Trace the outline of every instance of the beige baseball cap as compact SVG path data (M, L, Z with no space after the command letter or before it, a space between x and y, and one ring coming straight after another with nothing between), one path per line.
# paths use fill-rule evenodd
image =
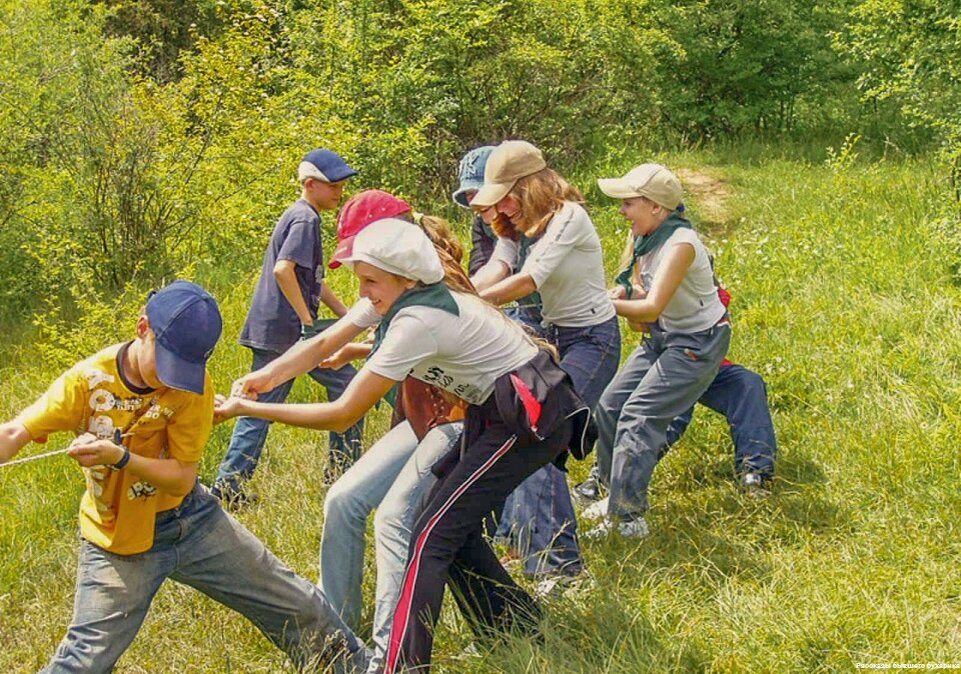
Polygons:
M598 179L598 186L604 194L616 199L626 199L640 197L645 197L662 206L672 210L676 209L681 202L683 194L683 189L679 180L674 173L661 164L647 163L634 168L621 178Z
M510 140L503 142L495 148L487 160L484 173L484 184L471 201L471 206L493 206L507 195L519 179L544 169L547 165L540 150L530 143L520 140Z

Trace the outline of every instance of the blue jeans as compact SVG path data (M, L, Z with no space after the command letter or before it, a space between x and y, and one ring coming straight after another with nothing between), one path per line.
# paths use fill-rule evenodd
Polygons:
M711 384L697 401L727 418L735 450L735 469L737 473L754 472L766 478L773 477L777 445L763 377L739 364L723 365ZM694 406L673 420L667 432L667 444L661 452L661 457L681 437L692 419Z
M240 490L243 482L251 478L257 466L272 422L254 417L241 416L237 419L228 448L222 461L215 482L215 493L226 494L235 493ZM362 445L363 419L342 434L330 433L329 465L351 465L360 454ZM315 368L308 373L314 380L326 387L329 401L336 400L344 391L357 372L350 364L336 370ZM293 379L278 386L271 391L258 397L259 402L279 403L285 401L294 383ZM252 371L262 368L283 354L251 348L253 354Z
M41 672L52 674L109 672L133 640L161 583L168 577L197 589L217 601L243 614L274 644L285 651L299 667L313 666L323 662L336 662L335 672L363 672L369 657L368 651L336 614L318 588L289 569L251 533L221 509L217 500L198 484L179 507L156 515L154 544L147 552L131 555L116 555L83 540L80 549L73 620L54 657Z
M444 424L431 430L419 443L409 423L405 421L388 431L329 489L324 505L324 523L320 553L320 586L333 607L350 627L356 628L359 623L362 603L361 595L364 565L366 521L371 511L377 509L374 522L377 577L376 581L373 635L374 653L369 667L374 670L381 664L385 655L393 617L406 568L412 527L424 496L437 481L430 468L454 447L461 435L463 423Z
M691 408L713 381L729 346L731 331L729 324L722 324L697 333L667 333L655 325L604 392L593 414L598 428L597 463L599 480L610 488L608 516L614 519L632 519L641 515L648 509L647 490L656 463L667 443L667 430L673 420Z
M550 463L529 476L509 497L505 504L498 536L514 535L514 544L524 561L524 574L530 576L540 576L560 573L574 575L584 569L576 534L576 519L565 473ZM617 317L612 318L600 324L582 328L549 327L546 333L547 339L557 346L561 357L561 366L571 377L574 389L591 409L595 407L601 395L616 373L620 357L621 341Z

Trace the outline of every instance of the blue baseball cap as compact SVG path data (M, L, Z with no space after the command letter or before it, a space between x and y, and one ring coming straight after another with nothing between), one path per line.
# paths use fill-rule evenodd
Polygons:
M470 208L466 195L467 191L477 191L484 185L484 172L488 157L495 150L494 146L483 146L469 151L461 160L458 175L460 184L458 188L452 195L454 202L465 208Z
M159 380L168 387L202 394L204 390L206 364L222 332L222 319L216 300L201 287L188 281L178 280L155 293L148 300L145 312L156 339L156 369Z
M340 182L357 174L356 170L349 166L341 156L328 149L319 148L311 151L304 156L298 168L298 177L301 182L308 178L314 178L329 183Z

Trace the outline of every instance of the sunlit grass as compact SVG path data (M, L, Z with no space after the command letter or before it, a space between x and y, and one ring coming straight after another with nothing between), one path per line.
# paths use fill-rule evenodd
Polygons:
M763 500L750 499L734 488L731 444L723 420L701 409L686 436L658 468L652 484L651 537L643 541L584 543L594 586L548 602L541 644L512 637L461 658L473 635L449 606L438 635L435 661L439 672L572 673L662 671L772 672L851 671L855 662L959 662L961 650L961 589L957 515L961 510L961 464L955 444L961 430L961 343L956 332L961 316L961 297L942 254L946 245L931 223L938 176L928 162L835 164L709 150L660 157L674 167L702 171L723 180L730 193L722 216L708 221L702 232L716 254L718 274L732 290L735 327L731 358L760 372L767 380L781 451L773 496ZM82 484L73 462L62 457L0 472L0 672L32 672L47 661L69 620L76 558L75 509ZM271 672L283 669L285 660L241 618L188 590L169 583L158 597L142 632L120 664L121 672ZM254 485L263 501L239 517L296 571L316 581L326 435L279 427L273 429ZM236 343L260 260L248 269L203 273L223 307L227 330L211 365L220 388L249 367L249 354ZM619 174L646 158L625 152L574 178L588 193L591 212L604 239L608 269L613 273L623 240L623 225L615 203L599 197L589 178ZM16 347L0 371L0 414L9 419L56 375L34 359L29 343ZM219 427L207 449L201 475L212 477L230 433ZM306 379L295 387L292 400L315 400L320 388ZM352 295L350 275L336 272L329 277L339 293ZM368 425L367 444L387 427L383 409ZM369 560L364 597L373 597L373 566ZM572 466L572 480L584 476L588 465ZM637 342L625 333L625 353ZM700 204L688 202L697 223Z

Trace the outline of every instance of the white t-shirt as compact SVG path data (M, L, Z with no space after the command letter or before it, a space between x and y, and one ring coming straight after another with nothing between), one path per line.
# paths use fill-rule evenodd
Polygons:
M448 391L472 404L481 404L493 393L495 381L502 375L516 369L531 360L537 354L537 348L518 326L505 317L497 310L476 297L452 292L461 315L457 316L441 309L421 306L405 307L395 315L380 346L365 363L364 368L389 379L400 381L410 376ZM358 327L367 328L377 324L381 318L367 300L361 300L348 312L347 318Z
M606 289L601 243L595 228L587 213L578 203L566 202L559 212L551 219L543 235L531 245L526 260L518 273L530 274L542 299L542 314L546 323L564 327L585 327L599 324L614 317L615 311ZM519 242L499 238L490 261L504 262L511 271L516 271L519 251Z
M670 249L679 244L691 244L695 251L695 257L684 278L671 300L660 315L658 322L665 331L691 333L708 329L717 323L726 311L718 296L708 252L693 229L680 228L658 249L640 258L638 265L641 283L645 288L650 289L658 268Z

